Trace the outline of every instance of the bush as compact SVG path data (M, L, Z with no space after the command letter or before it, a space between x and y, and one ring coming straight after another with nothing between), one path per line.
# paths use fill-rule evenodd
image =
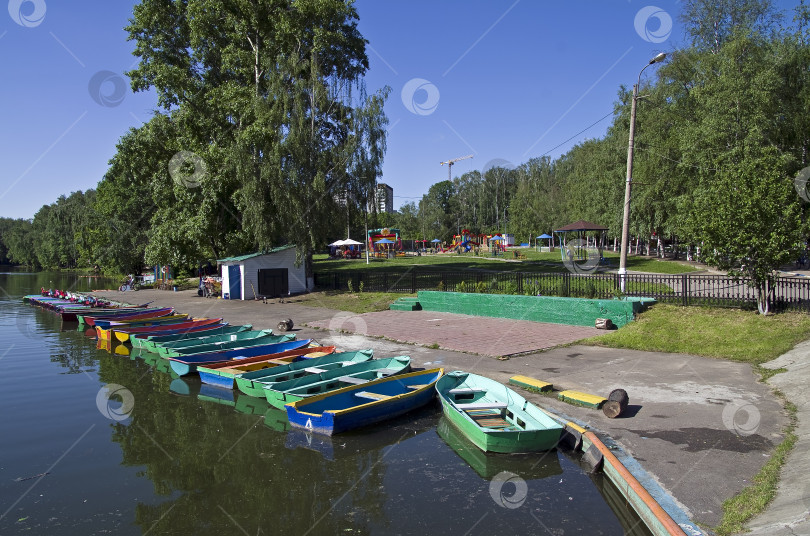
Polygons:
M507 282L501 283L500 288L500 294L507 294L512 295L517 294L517 284L513 282L509 281Z

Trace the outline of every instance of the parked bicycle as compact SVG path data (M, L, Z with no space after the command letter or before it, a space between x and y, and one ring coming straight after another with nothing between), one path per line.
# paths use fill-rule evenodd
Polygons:
M118 290L122 292L126 291L135 290L140 290L140 283L133 276L129 276L125 282L120 286Z

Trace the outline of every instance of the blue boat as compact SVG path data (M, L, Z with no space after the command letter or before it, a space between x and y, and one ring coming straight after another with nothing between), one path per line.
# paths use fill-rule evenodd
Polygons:
M203 365L228 361L234 359L247 358L262 355L269 355L305 347L311 343L311 339L304 340L295 340L291 341L220 352L215 352L178 357L172 357L168 358L171 368L177 375L182 376L196 372L197 365Z
M440 368L398 375L351 386L306 398L285 405L289 422L292 426L330 435L380 422L403 414L425 405L431 401L435 395L435 384L445 371Z
M225 389L210 385L205 384L201 384L199 392L197 396L198 400L213 402L233 407L235 404L235 396L233 390Z

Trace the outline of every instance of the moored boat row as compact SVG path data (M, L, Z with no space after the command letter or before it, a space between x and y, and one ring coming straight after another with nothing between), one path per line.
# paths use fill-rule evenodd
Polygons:
M179 377L197 375L205 389L220 394L223 400L233 400L235 391L264 400L271 407L286 411L289 425L329 435L371 425L406 413L429 403L438 395L445 418L482 451L504 453L541 451L556 448L563 427L544 411L501 383L482 376L460 371L445 374L442 368L413 371L410 356L375 358L372 350L341 352L333 346L323 346L310 339L298 340L293 333L274 334L271 329L253 330L251 325L231 326L221 318L192 318L173 309L105 302L63 293L55 296L26 296L24 300L63 315L75 315L81 329L92 325L100 347L117 354L134 354L147 359L158 369Z

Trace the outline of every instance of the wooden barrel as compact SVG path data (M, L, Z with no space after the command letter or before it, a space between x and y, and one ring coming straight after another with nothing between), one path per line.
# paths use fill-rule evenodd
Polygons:
M626 391L622 389L615 389L609 394L608 399L602 406L603 413L610 418L615 418L620 415L626 409L629 402L629 398Z
M293 327L293 323L292 319L288 319L286 320L282 320L277 326L277 330L281 332L290 331Z

